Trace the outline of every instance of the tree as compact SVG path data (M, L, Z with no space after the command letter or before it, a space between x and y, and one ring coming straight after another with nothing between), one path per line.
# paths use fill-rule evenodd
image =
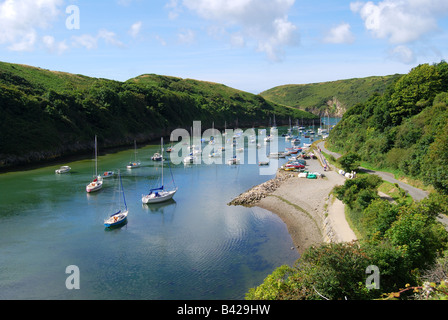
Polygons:
M341 157L338 161L342 168L347 172L349 172L357 170L359 166L359 162L360 158L358 154L354 152L348 152L348 153Z
M425 181L433 185L436 190L448 196L448 136L446 133L448 129L448 121L442 130L443 134L439 134L435 140L429 148L429 152L425 164L428 168L425 173Z
M398 220L393 223L390 229L388 229L385 235L386 239L394 246L402 248L411 270L416 268L423 269L431 265L437 257L438 253L440 253L446 248L447 242L447 234L442 224L438 223L435 218L435 214L427 213L423 204L417 203L408 207L404 207Z
M438 69L442 71L442 67L437 68L428 64L422 64L413 69L406 75L399 79L395 85L393 94L391 96L390 101L390 112L393 123L399 125L403 119L416 114L420 112L423 108L427 106L429 101L432 101L437 93L442 89L443 83L440 75L437 70Z

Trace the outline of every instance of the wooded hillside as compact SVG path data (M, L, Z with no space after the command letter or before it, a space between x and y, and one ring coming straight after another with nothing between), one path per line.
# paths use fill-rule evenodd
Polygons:
M399 170L409 176L414 177L434 186L441 193L448 194L448 63L443 61L435 65L423 64L415 68L388 87L384 94L373 94L368 101L358 104L346 112L342 120L331 133L328 142L330 147L343 153L351 151L357 153L362 160L370 163L379 168L386 168Z
M88 77L80 75L51 71L28 66L0 62L0 145L0 168L15 165L51 159L70 154L91 152L94 135L97 135L101 148L132 145L135 138L139 143L146 143L163 135L168 136L173 129L181 127L189 129L195 119L203 122L203 129L215 123L215 128L223 128L226 121L229 128L233 128L238 120L238 126L268 125L271 117L275 114L277 123L287 123L289 118L316 121L320 120L311 114L282 106L267 101L259 95L255 95L218 84L201 81L154 75L143 75L124 82Z

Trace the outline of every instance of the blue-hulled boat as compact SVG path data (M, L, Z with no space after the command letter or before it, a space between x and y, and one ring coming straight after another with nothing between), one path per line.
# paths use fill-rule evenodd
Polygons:
M122 183L120 171L118 173L119 179L120 191L122 194L122 198L123 202L121 205L121 197L119 197L120 201L119 199L120 204L117 206L124 206L119 211L113 214L107 219L104 221L104 225L108 228L111 228L123 225L127 222L127 218L128 212L124 191Z

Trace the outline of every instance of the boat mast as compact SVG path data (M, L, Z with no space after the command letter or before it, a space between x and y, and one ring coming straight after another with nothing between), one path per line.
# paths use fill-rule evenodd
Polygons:
M161 150L162 162L162 189L164 185L164 178L163 173L164 169L163 171L164 167L164 161L163 146L163 136L161 139L161 148L162 152Z
M98 176L97 171L97 135L95 135L95 174L96 178Z
M127 211L127 206L125 198L124 190L123 186L122 181L120 170L118 170L118 172L120 183L121 191L123 195L123 200L125 208L125 211Z

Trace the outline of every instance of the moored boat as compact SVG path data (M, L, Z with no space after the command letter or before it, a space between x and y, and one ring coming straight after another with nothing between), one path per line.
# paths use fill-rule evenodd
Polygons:
M136 142L134 139L134 158L135 158L133 162L132 161L127 165L127 169L132 169L140 167L141 163L141 162L137 160L137 151Z
M197 157L196 157L191 154L190 155L184 158L183 161L184 164L193 164L197 159Z
M66 166L61 166L60 168L55 170L55 173L60 174L62 174L70 172L71 168L72 167Z
M227 161L228 165L235 165L240 164L240 159L235 156L231 159L230 159Z
M162 161L162 155L160 153L156 153L150 158L154 161Z
M113 171L106 171L100 176L104 179L105 178L111 178L115 176L115 172Z
M86 187L86 192L90 193L98 191L102 188L103 184L103 180L101 176L98 175L97 155L97 137L95 134L95 175L93 181L89 183Z
M177 192L178 188L174 186L174 188L170 190L166 190L164 184L164 164L163 153L162 155L162 159L161 182L161 186L157 188L150 189L150 192L146 195L142 195L142 202L145 204L158 203L166 201L172 199L175 193ZM163 151L163 138L161 138L161 143L162 149ZM172 176L172 178L174 184L174 179Z
M119 180L119 190L122 194L122 198L123 202L121 205L121 197L119 197L119 207L123 205L123 208L120 208L119 211L113 214L107 219L104 221L104 225L108 228L111 228L120 226L127 222L128 211L123 187L120 172L118 172Z
M286 154L282 152L273 152L269 154L268 157L271 158L285 158L286 156Z

